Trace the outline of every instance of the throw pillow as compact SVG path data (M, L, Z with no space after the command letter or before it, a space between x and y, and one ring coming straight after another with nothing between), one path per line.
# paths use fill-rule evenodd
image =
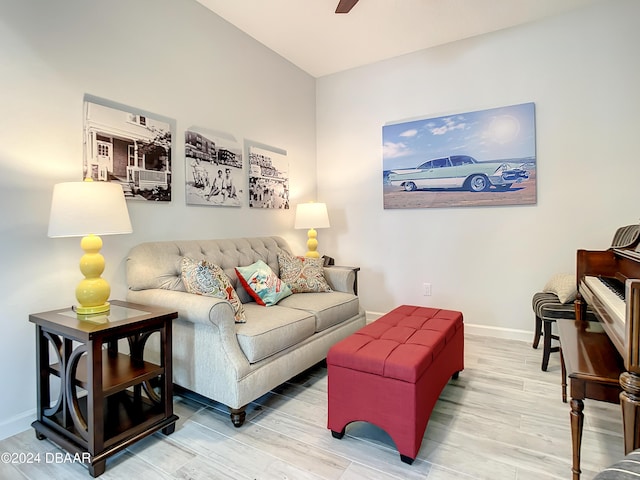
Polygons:
M228 301L232 305L236 323L245 323L246 319L243 305L225 273L219 266L210 263L205 260L197 261L187 257L183 257L181 267L181 273L183 282L187 292L195 294L220 298Z
M319 258L295 257L286 252L280 252L278 256L280 274L280 278L289 285L293 293L324 292L330 292L331 290L324 276L323 259Z
M239 280L245 289L255 300L259 305L268 306L275 305L282 299L292 294L291 290L287 284L277 277L268 265L261 260L259 260L253 264L246 267L236 267L236 272Z
M544 293L552 293L557 296L562 304L564 304L575 300L577 294L576 279L576 274L556 274L548 281L543 290Z

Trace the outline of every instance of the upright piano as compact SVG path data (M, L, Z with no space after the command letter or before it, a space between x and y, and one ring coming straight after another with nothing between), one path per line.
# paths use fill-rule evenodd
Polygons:
M633 243L622 248L612 248L600 251L577 250L577 277L578 295L575 303L576 313L576 320L584 321L587 303L593 309L604 330L624 362L624 370L619 378L621 388L620 401L623 419L625 454L640 447L640 247L636 238Z

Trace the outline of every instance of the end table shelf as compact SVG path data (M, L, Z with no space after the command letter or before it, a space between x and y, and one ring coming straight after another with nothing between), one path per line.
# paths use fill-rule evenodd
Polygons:
M39 439L48 438L72 453L88 454L88 466L91 476L96 477L104 472L107 458L138 440L159 430L168 435L174 431L177 416L173 414L171 354L172 320L178 317L176 311L112 300L111 312L100 322L93 323L78 319L70 308L30 315L29 320L36 325L36 344L38 372L38 393L37 420L32 424ZM161 352L159 364L143 360L147 339L158 336ZM60 383L56 399L52 398L52 378ZM119 340L128 342L128 353L119 352ZM57 358L50 362L50 350Z
M163 374L165 368L145 361L139 362L134 361L129 355L118 353L114 356L110 355L107 350L103 350L102 357L103 377L102 392L105 397L129 387L151 379ZM77 386L87 389L88 383L88 373L86 365L86 358L82 357L78 363L75 380ZM59 377L60 375L60 363L50 365L51 373Z

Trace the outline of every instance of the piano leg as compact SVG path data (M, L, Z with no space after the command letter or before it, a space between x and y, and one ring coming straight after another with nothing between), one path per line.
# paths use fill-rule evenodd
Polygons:
M580 461L581 443L583 428L584 415L583 413L584 405L582 399L572 398L570 402L571 408L570 416L571 422L572 448L573 454L572 477L573 480L580 480L581 471L580 468Z
M636 449L640 448L640 375L629 372L623 372L620 376L620 384L623 390L620 395L620 401L622 409L624 435L625 455Z

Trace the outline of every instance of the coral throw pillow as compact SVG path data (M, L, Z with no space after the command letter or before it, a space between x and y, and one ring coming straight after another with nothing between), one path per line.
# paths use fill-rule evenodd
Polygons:
M251 295L259 305L268 306L275 305L282 299L292 294L292 292L288 285L279 278L275 274L268 265L261 260L259 260L253 264L245 267L236 267L236 272L239 280L249 295Z
M323 259L319 258L310 258L293 256L286 252L278 253L280 278L289 285L293 293L326 292L330 292L331 290L324 276Z
M182 278L186 291L189 293L220 298L226 300L232 305L236 323L245 323L246 319L243 305L238 296L229 279L222 269L218 266L210 263L205 260L197 261L187 257L182 258L181 272Z

